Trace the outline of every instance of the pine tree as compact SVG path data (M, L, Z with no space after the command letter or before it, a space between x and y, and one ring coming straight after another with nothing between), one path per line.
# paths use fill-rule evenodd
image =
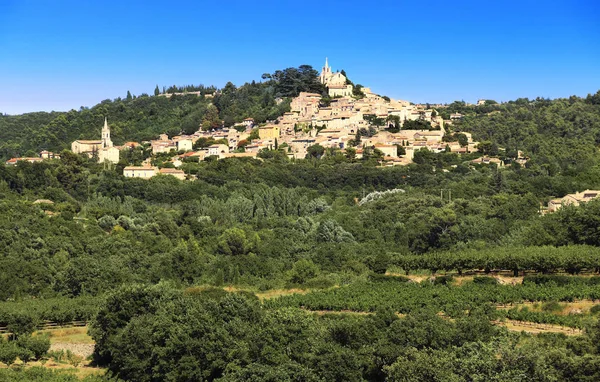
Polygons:
M158 85L157 84L154 91L154 95L157 96L161 93L160 92Z
M128 100L132 100L132 95L130 91L128 89L126 99Z

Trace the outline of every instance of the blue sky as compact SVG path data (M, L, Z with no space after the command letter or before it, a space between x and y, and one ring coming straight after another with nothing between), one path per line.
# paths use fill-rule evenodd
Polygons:
M104 99L124 97L128 89L134 94L151 93L156 85L210 84L222 87L228 80L239 86L247 81L259 80L262 73L307 63L320 70L326 56L335 70L344 69L353 81L371 87L374 92L415 102L451 102L455 100L473 101L483 98L501 101L519 98L583 96L600 90L600 0L541 1L373 1L196 1L106 0L102 1L38 0L0 0L0 112L11 114L43 110L66 110L93 105Z

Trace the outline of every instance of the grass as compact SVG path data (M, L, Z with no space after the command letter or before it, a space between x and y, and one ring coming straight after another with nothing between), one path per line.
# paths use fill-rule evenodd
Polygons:
M25 365L18 365L22 362L18 361L14 363L20 367L24 367L28 368L33 367L42 367L46 368L63 373L68 374L76 375L79 379L83 379L89 376L94 375L101 376L106 373L106 369L95 367L89 366L90 361L84 361L81 365L77 367L64 363L57 363L51 360L44 362L36 361L30 362ZM9 368L4 364L0 363L0 368Z
M36 335L45 334L49 335L51 343L59 343L82 344L94 344L93 340L87 333L88 328L87 327L78 327L55 329L44 330L36 332Z

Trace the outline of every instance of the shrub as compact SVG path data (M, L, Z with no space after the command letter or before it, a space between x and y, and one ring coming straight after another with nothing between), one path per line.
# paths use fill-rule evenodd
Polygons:
M108 215L105 215L98 219L98 225L103 229L110 232L117 223L116 219L112 216Z
M599 312L600 314L600 304L599 304L592 306L590 309L590 313L594 315L598 314Z
M309 280L314 278L318 275L319 271L319 267L310 260L303 259L294 263L291 273L290 278L290 282L294 284L303 284Z
M447 276L439 276L434 278L433 283L435 285L447 285L451 284L454 280L454 277L449 275Z
M395 282L399 282L404 283L410 281L410 279L402 276L396 276L380 274L375 273L370 275L369 276L369 280L373 282L386 282L390 281Z
M75 367L78 367L81 363L83 361L83 357L73 353L69 350L66 351L66 356L67 362L71 365Z
M306 288L315 289L325 289L333 287L336 283L334 281L324 276L321 276L307 281L304 285Z
M498 284L498 280L496 278L490 277L481 276L477 276L475 277L474 277L473 281L475 284L484 285L494 285Z
M563 310L563 305L555 301L550 301L543 304L542 305L542 311L547 312L559 312Z

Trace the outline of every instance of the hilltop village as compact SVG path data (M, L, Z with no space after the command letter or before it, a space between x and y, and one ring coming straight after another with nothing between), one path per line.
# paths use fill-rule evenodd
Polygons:
M71 145L71 151L77 154L84 154L101 162L119 164L121 151L143 146L151 149L152 156L146 159L141 166L128 166L123 169L123 176L147 179L159 174L172 175L182 180L186 179L186 174L177 168L186 160L220 159L234 157L261 158L261 151L278 150L292 159L302 159L308 156L321 157L340 152L352 159L374 158L383 166L406 165L412 163L416 151L427 150L435 153L450 152L462 154L478 151L478 142L474 142L470 133L462 132L454 136L448 134L445 127L463 116L459 114L452 114L448 120L444 120L435 109L406 101L393 99L373 93L370 88L352 84L343 71L333 71L326 58L318 79L327 91L323 94L302 92L291 100L289 111L276 119L258 125L252 118L247 118L228 128L223 126L206 130L200 126L194 134L169 136L164 133L154 140L143 142L128 142L120 146L113 145L110 128L106 117L98 140L75 140ZM53 153L45 151L35 158L13 158L6 163L13 164L23 159L31 162L58 157ZM500 159L485 156L474 160L474 163L504 165ZM167 157L169 166L156 166L156 156ZM199 145L199 141L210 144Z
M291 158L305 158L312 147L342 151L360 160L364 155L379 154L382 166L411 164L415 150L424 149L439 152L446 150L461 153L475 151L477 143L472 141L470 134L466 133L467 142L443 142L445 134L444 121L434 109L427 109L421 105L414 105L407 101L395 100L375 94L367 87L354 88L342 72L334 72L326 61L319 78L326 87L329 97L326 102L322 94L303 92L291 100L290 111L273 121L257 126L252 118L248 118L230 128L207 131L198 130L194 135L169 137L162 135L159 139L150 142L153 154L184 150L188 151L200 138L211 139L218 143L197 151L187 152L181 157L197 157L201 160L212 155L219 158L236 157L256 157L261 150L281 149Z

